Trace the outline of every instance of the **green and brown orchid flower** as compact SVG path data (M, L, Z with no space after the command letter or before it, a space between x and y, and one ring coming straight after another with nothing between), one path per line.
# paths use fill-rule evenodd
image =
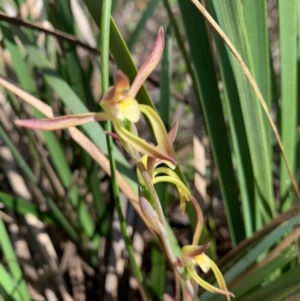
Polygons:
M191 194L189 190L174 171L168 166L158 166L163 163L169 164L163 159L143 155L142 162L148 175L152 186L160 182L167 182L175 185L177 188L180 200L181 213L185 213L186 202L191 201L196 213L197 222L194 234L192 245L187 245L182 248L181 255L181 259L178 260L179 266L184 267L187 272L188 279L196 283L204 289L210 292L225 295L229 301L233 294L227 290L226 284L221 272L217 266L205 253L206 249L209 247L209 243L200 247L198 244L202 231L203 225L203 218L201 209L198 202ZM155 211L151 204L145 198L140 196L140 203L142 211L149 223L160 236L165 236L165 230L162 222L159 217L159 210ZM216 277L218 284L220 288L213 286L201 278L196 271L197 264L205 274L211 269ZM169 145L173 145L177 132L178 126L176 122L168 134ZM150 187L150 184L145 182L144 178L141 174L141 168L138 168L137 172L140 185L143 186ZM193 289L187 288L182 291L186 291L187 296L192 292L197 291ZM165 246L166 250L170 247L166 244ZM190 282L185 282L183 283L187 284Z
M122 71L117 71L114 84L107 91L99 103L104 112L70 115L47 119L31 119L14 121L18 125L32 129L47 130L58 130L80 125L93 121L111 121L117 136L123 146L135 161L138 169L138 177L141 189L146 188L140 194L140 201L141 209L146 219L152 227L162 238L168 256L175 268L179 268L178 275L183 270L187 271L187 284L193 281L208 291L225 295L228 301L233 294L228 291L222 275L216 264L204 254L209 245L198 246L203 224L202 213L198 203L188 189L175 172L176 161L173 154L172 145L176 136L178 126L176 123L168 134L161 119L154 109L149 106L139 104L135 98L139 90L160 59L163 51L164 39L163 28L159 32L153 49L149 57L139 71L131 86L127 77ZM164 216L154 186L158 182L168 182L176 185L179 195L181 212L185 213L186 202L191 201L197 214L197 224L192 245L184 246L181 253L182 257L178 262L173 254L167 236L164 223ZM157 144L156 146L139 137L134 124L140 120L142 113L147 117L151 125ZM210 268L214 273L220 288L214 287L199 277L195 268L196 264L206 273ZM154 201L154 206L142 193L147 192ZM142 159L138 153L144 154ZM163 162L167 166L160 166ZM189 293L190 297L195 294ZM190 287L189 292L193 291Z
M225 295L228 301L231 297L235 297L232 293L228 291L225 281L221 272L218 267L205 253L208 248L210 244L200 245L199 247L198 242L200 238L203 226L203 218L201 209L197 200L191 195L190 200L196 212L196 216L197 220L196 228L194 233L192 245L187 245L182 248L181 253L182 259L182 263L191 279L204 289L210 292ZM207 273L211 269L215 276L218 284L219 288L214 286L207 282L199 276L196 270L196 266L199 266L204 273Z
M173 154L171 145L168 142L166 129L156 111L149 106L139 104L135 98L139 90L149 75L158 63L162 54L164 46L164 36L163 29L160 28L154 47L149 57L139 71L131 86L127 77L121 70L117 71L115 78L115 84L109 88L103 98L101 99L100 104L104 112L90 113L65 116L47 119L35 119L19 120L15 121L16 124L28 128L42 130L58 130L80 125L93 121L112 121L115 130L118 137L122 143L133 150L152 157L159 158L166 161L170 166L175 167L176 163ZM134 125L141 117L141 112L145 115L151 124L158 145L155 147L143 139L137 136L136 129ZM124 126L124 121L128 121L133 124L129 127Z
M168 167L159 167L158 165L165 161L144 155L142 161L153 185L160 182L168 182L174 184L177 188L179 194L181 211L184 213L186 204L187 201L191 201L196 213L196 217L197 221L192 244L184 246L181 251L181 258L178 258L177 263L177 267L183 267L187 273L187 279L191 279L191 283L197 284L209 292L225 295L228 300L235 295L228 291L226 284L221 272L217 266L205 253L210 244L209 243L202 246L197 245L202 232L203 224L203 218L201 209L198 202L191 194L189 190L174 171ZM166 236L163 224L159 217L159 211L155 211L153 207L146 198L140 196L140 204L143 213L149 223L160 236ZM196 268L198 265L205 274L211 269L215 275L219 288L212 285L207 282L198 275ZM175 125L168 135L170 144L172 145L177 129L177 125ZM189 296L191 295L192 299L196 296L192 295L198 290L187 287L183 291ZM151 186L145 182L138 169L138 178L141 186L145 185L147 187ZM166 244L165 244L166 251L170 247ZM189 282L184 281L186 286ZM173 258L173 264L176 264Z

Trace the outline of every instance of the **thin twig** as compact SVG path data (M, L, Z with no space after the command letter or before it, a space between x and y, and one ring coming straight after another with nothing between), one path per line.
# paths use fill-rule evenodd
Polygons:
M76 37L70 34L64 32L57 29L48 29L42 26L30 21L15 17L8 16L8 15L2 12L0 12L0 20L5 21L11 24L22 26L48 34L53 36L57 38L58 39L68 41L70 44L81 47L96 55L99 55L99 50L81 41Z

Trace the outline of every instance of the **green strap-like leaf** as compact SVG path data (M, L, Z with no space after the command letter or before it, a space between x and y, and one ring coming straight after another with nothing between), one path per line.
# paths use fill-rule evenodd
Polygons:
M270 155L268 148L263 116L261 107L248 80L245 76L240 66L234 57L230 54L231 61L236 79L241 106L250 150L250 154L254 173L254 183L256 191L255 204L255 220L256 222L255 229L261 228L261 216L263 216L265 222L271 219L274 214L275 208L273 193L271 174ZM248 39L240 0L226 1L213 0L219 23L246 63L250 70L253 70L251 53L248 44Z
M279 22L280 44L281 77L281 132L282 140L286 153L288 161L293 171L295 170L296 148L297 114L297 87L299 84L297 77L297 55L297 33L297 11L297 0L284 1L280 0L279 3ZM280 186L280 193L282 204L282 210L286 210L290 208L292 200L289 195L290 187L290 181L286 167L282 158L281 161Z
M235 79L226 47L220 37L216 34L214 34L218 59L220 67L222 81L224 86L225 98L224 96L225 103L224 107L227 109L228 119L232 142L235 162L237 171L237 176L241 197L244 220L246 235L248 238L254 232L254 221L255 217L253 207L253 201L255 197L254 179L252 166L244 121L242 114L240 102ZM214 7L210 5L212 16L215 17Z
M283 223L272 231L253 247L244 255L238 260L223 274L226 282L230 286L230 282L232 282L236 279L243 273L252 265L257 261L257 258L272 246L286 233L291 229L299 222L300 214L298 214L287 221ZM214 298L211 294L203 293L199 299L199 301L209 301L213 300L216 301L220 301L224 299L218 297Z
M219 180L225 205L232 242L234 245L242 240L245 236L242 218L239 206L239 201L235 178L231 158L231 152L228 141L226 127L224 119L224 114L217 85L211 51L205 24L203 17L189 1L179 0L179 4L184 23L195 68L201 92L201 99L197 99L198 105L202 107L213 153L218 172ZM235 228L235 224L241 225Z

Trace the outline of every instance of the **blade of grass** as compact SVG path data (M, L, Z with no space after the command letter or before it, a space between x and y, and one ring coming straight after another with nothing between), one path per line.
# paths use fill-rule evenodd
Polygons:
M4 297L3 298L2 300L13 301L23 301L22 295L20 293L18 289L18 283L12 277L4 267L1 263L0 265L0 277L1 281L0 286L0 295Z
M238 279L237 283L230 287L230 288L234 293L237 298L249 292L257 287L262 283L270 280L270 276L275 271L281 268L283 268L295 258L295 251L292 247L280 254L273 260L267 264L261 267L240 281Z
M269 109L271 108L271 77L270 56L268 35L266 2L262 1L252 1L246 0L244 3L244 9L243 13L245 22L245 26L249 45L249 54L251 55L253 76L256 81ZM265 134L267 153L268 151L269 166L272 167L272 145L271 128L267 117L264 113L262 116L263 120ZM259 213L259 207L255 206L252 210L252 217L253 225L255 225L255 218ZM258 191L256 188L255 193L255 198L259 200L260 196ZM253 229L254 230L260 227L259 222L257 224ZM271 169L268 173L272 173ZM254 213L256 209L257 214Z
M22 272L12 245L4 224L2 218L0 218L0 247L3 253L6 262L17 286L14 289L18 291L21 297L20 301L21 300L24 301L30 301L31 299L29 293L27 289L26 283L23 277Z
M69 190L69 196L74 203L76 203L78 199L78 190L74 186L70 191L69 188L72 182L72 174L68 165L61 147L53 133L49 132L43 132L45 142L53 163L64 187ZM4 24L6 23L1 23L1 28L3 32L5 44L11 55L17 76L20 82L26 90L28 90L35 94L38 93L36 89L27 65L26 65L18 47L17 46L12 35L12 32L9 27ZM30 168L26 165L22 157L15 148L9 139L4 139L10 148L19 165L21 164L25 167L27 166L26 173L29 178L33 183L37 184L37 181L31 172ZM72 237L78 239L78 237L74 229L69 225L65 227ZM66 226L68 223L65 217L56 209L60 216L59 220ZM35 111L35 117L42 117L42 115L37 111ZM3 134L6 134L2 131Z
M66 41L61 41L61 45L63 53L63 58L58 56L58 60L65 59L65 64L62 60L60 66L65 69L62 73L68 75L65 79L69 84L73 91L77 94L80 99L84 102L86 101L84 84L82 68L74 45L69 45ZM59 2L54 5L48 0L46 0L44 3L49 20L55 28L72 35L74 35L74 25L73 14L71 8L70 0L63 1Z
M297 136L297 140L296 159L296 165L295 163L296 169L296 179L299 186L300 182L300 104L299 106L300 100L300 85L297 85L297 133L296 131ZM300 4L298 1L297 3L297 33L298 37L297 42L298 40L297 47L297 73L299 76L300 72L300 50L299 52L300 46Z
M157 242L158 241L152 241L151 248L151 287L156 300L161 301L159 300L163 300L163 297L165 289L166 266L166 257L164 253L162 252L160 247Z
M19 214L31 214L35 216L48 224L58 224L58 222L56 218L53 213L49 212L45 212L41 210L35 205L24 200L22 200L6 193L2 192L0 192L0 202L6 207L13 210Z
M279 5L279 23L280 45L281 71L281 130L282 142L285 149L288 161L293 171L295 171L296 149L297 111L297 87L298 83L297 76L297 0L285 1L280 0L278 3ZM281 209L286 210L290 208L293 202L289 197L289 191L290 181L287 169L282 158L281 163L280 183Z
M10 26L9 26L4 22L0 22L0 26L3 36L3 42L5 46L5 48L9 51L17 78L18 78L20 85L30 93L36 93L36 90L34 82L31 77L28 71L28 69L24 61L24 59L20 53L20 51L15 42Z
M191 0L200 12L204 15L207 20L220 36L228 47L235 57L249 82L255 93L269 121L277 141L283 158L288 171L289 176L294 190L298 200L300 200L300 193L287 158L285 152L281 139L276 126L274 122L263 97L256 83L253 78L249 69L242 58L239 53L231 42L220 27L214 20L203 6L198 2L194 0Z
M270 161L266 137L262 115L261 108L257 100L254 92L243 72L233 56L230 53L230 56L237 84L246 131L250 152L254 174L254 178L256 191L255 204L255 230L262 226L262 215L266 222L271 219L275 210L275 206L273 198ZM226 5L221 1L215 0L213 3L216 9L219 22L223 26L229 37L252 71L252 58L249 48L248 39L240 2L236 1L232 1Z
M249 43L249 47L252 59L253 71L254 77L269 109L271 108L271 76L270 55L267 20L267 5L265 1L255 0L246 0L244 3L244 13L246 30ZM270 165L272 161L272 152L271 131L270 124L266 116L263 116L265 129L266 133L267 145L269 153Z
M266 301L278 301L285 300L285 297L291 295L300 289L299 275L300 271L300 267L299 266L283 274L277 279L273 281L266 285L261 286L260 288L247 295L237 299L239 301L265 300Z
M257 261L258 257L271 247L275 245L278 240L288 231L291 229L299 222L300 214L297 215L288 220L287 222L283 223L272 231L267 235L247 252L247 253L234 263L234 265L228 269L225 273L223 273L226 283L231 284L229 283L233 281L253 264ZM211 294L204 292L198 300L200 301L223 300L216 297Z
M149 2L148 2L145 10L143 13L141 18L135 28L131 34L130 38L128 40L127 44L129 51L132 51L141 33L144 28L147 21L152 15L157 6L159 2L159 0L149 0Z
M252 165L249 150L248 142L246 136L246 132L240 104L240 102L235 79L228 55L228 53L223 42L218 35L214 34L218 59L220 67L222 81L223 81L225 96L225 107L227 108L228 118L232 139L234 155L237 171L238 184L240 189L244 220L246 237L250 237L254 230L254 210L252 201L254 198L254 182ZM211 12L215 17L214 6L209 5Z
M22 87L30 93L37 94L38 92L36 89L35 85L30 73L29 69L24 60L17 45L16 44L12 35L12 28L4 24L6 23L1 22L0 25L3 32L5 45L9 51L11 55L15 71L18 79ZM46 145L52 159L53 163L60 178L65 188L68 189L71 184L72 180L72 174L68 165L66 161L64 153L54 134L50 132L43 132L43 137L44 135ZM78 191L73 188L69 193L70 198L75 202L78 197ZM36 118L41 118L42 116L38 111L34 111Z
M231 158L231 153L227 136L225 121L216 79L211 52L204 19L193 5L189 2L183 0L179 0L179 6L183 19L197 76L197 78L201 91L201 98L197 99L198 105L202 107L216 165L219 177L219 181L224 201L229 228L233 245L235 245L239 242L244 239L245 235L241 213L239 209L239 205L238 193ZM233 226L236 224L240 225L237 227Z
M0 126L0 136L3 140L6 145L7 145L15 159L15 161L19 167L26 175L30 181L31 181L36 184L38 182L37 181L36 177L27 164L23 157L18 151L6 133L1 125Z
M170 21L170 25L171 25L175 35L176 41L181 52L186 66L187 72L190 74L192 81L195 93L197 98L200 99L201 97L200 89L199 84L196 77L196 74L192 65L189 54L188 53L185 46L185 42L179 29L178 23L174 14L172 10L170 1L168 0L163 0L163 3L167 12Z

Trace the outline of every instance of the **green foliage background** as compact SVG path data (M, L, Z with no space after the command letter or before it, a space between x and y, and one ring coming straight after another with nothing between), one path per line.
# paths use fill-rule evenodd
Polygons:
M1 83L9 81L32 95L49 105L59 115L99 110L98 103L101 96L101 80L99 74L106 64L107 70L101 77L112 75L118 67L133 81L137 71L131 52L142 63L143 52L134 52L141 47L145 52L161 24L165 28L166 45L159 76L155 72L137 96L139 102L157 108L167 128L180 109L184 106L185 114L202 121L194 126L193 133L205 147L206 155L202 156L206 170L202 180L205 188L201 195L208 225L202 241L212 243L211 256L216 259L221 255L219 264L230 290L236 295L236 300L296 300L299 295L299 229L300 207L276 139L263 109L241 66L220 37L191 1L183 0L113 2L112 14L103 12L101 2L89 0L75 1L78 5L76 14L73 1L43 1L41 10L24 0L2 0L0 4L1 54L0 67ZM2 205L0 219L0 299L5 300L33 300L35 294L48 299L47 290L51 290L58 300L78 300L80 294L67 271L70 267L62 269L63 251L69 243L76 245L74 257L86 262L89 268L83 269L82 293L86 300L101 300L108 297L104 287L108 263L106 255L113 249L114 211L111 188L118 184L116 178L111 182L103 166L94 160L92 152L84 150L73 141L68 132L34 132L14 127L13 119L31 116L38 118L44 116L38 111L25 104L11 88L1 90L0 155L0 201ZM259 0L206 0L206 8L223 30L250 70L262 94L281 137L287 160L296 182L299 187L299 105L298 87L300 3L296 0L263 1ZM166 275L168 264L155 239L143 250L144 263L142 267L153 300L162 300L166 283L172 282ZM136 175L125 155L114 145L116 167L129 188L123 193L128 196L128 191L137 192ZM87 124L79 128L96 146L101 153L108 156L105 132L101 124ZM174 208L174 195L171 187L158 187L167 217ZM228 226L230 250L218 252L218 233L225 220ZM184 171L188 171L187 185L193 186L194 164L189 160L181 160L177 173L184 179ZM199 300L220 300L225 298L200 291ZM110 61L100 61L101 45L110 49ZM129 4L140 10L132 20L126 16L126 8ZM176 254L183 240L177 240L171 227L169 233ZM101 40L105 33L103 17L110 22L109 39ZM155 103L149 93L150 81L159 93ZM193 211L187 208L191 229L194 225ZM213 200L217 198L225 206L213 207ZM40 232L47 236L47 243L39 238ZM138 226L132 233L138 233L144 226ZM184 139L178 142L178 151L184 143ZM203 276L213 284L210 274ZM130 272L124 274L128 284ZM39 280L41 272L48 275ZM19 240L23 242L22 250L18 244ZM182 117L182 123L191 129ZM132 226L129 216L126 221Z

